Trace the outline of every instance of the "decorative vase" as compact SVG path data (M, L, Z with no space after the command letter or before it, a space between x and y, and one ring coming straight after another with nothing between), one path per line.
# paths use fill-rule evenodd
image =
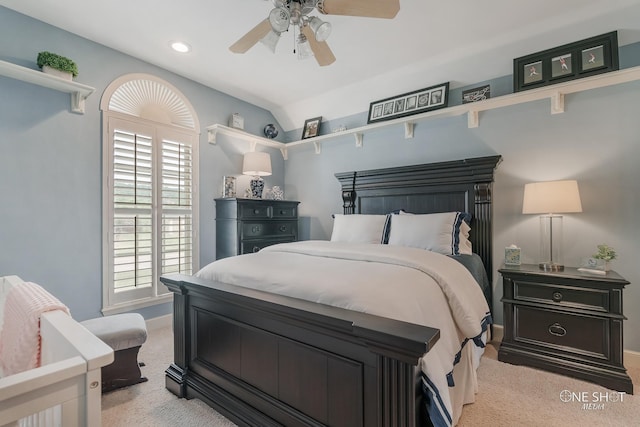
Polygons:
M264 181L261 177L256 177L250 181L251 195L251 197L256 199L260 199L262 198L262 194L264 187Z
M45 64L42 68L43 72L63 79L66 80L72 81L73 77L72 73L70 72L61 71L59 70L46 65Z

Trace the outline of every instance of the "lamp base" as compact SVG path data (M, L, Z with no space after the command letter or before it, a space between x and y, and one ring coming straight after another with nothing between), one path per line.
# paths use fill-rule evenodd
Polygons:
M262 178L258 177L254 177L250 182L250 186L252 195L251 194L252 198L257 199L261 199L264 187L264 181Z
M549 272L553 272L564 271L564 265L555 263L542 262L540 263L539 264L539 268L544 271Z

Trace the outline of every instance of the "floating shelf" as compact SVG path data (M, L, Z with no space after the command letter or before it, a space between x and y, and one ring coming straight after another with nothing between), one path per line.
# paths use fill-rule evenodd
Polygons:
M77 113L83 114L85 111L85 99L89 96L96 90L92 87L72 81L65 80L61 78L35 70L0 60L0 76L4 76L56 90L62 92L71 94L71 111Z
M321 153L321 142L347 135L354 135L356 147L362 147L365 133L378 129L400 125L404 125L404 135L407 140L414 137L414 124L431 119L467 115L467 128L475 128L479 126L481 112L544 99L550 99L550 114L564 113L565 95L640 80L640 66L638 66L544 87L514 93L477 102L464 104L427 112L397 119L369 124L364 126L287 143L283 143L252 135L243 131L220 125L214 125L207 128L209 132L209 141L215 143L215 133L220 132L258 144L266 145L280 149L285 160L287 159L287 149L310 143L314 144L316 153Z

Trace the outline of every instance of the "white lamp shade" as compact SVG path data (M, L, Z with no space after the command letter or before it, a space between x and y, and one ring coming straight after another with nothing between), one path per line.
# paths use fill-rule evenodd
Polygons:
M532 183L526 184L524 190L523 207L522 214L536 214L571 213L582 212L581 201L577 181L573 180L566 180L562 181L555 181Z
M271 162L269 153L263 152L249 152L244 155L243 166L243 174L247 175L258 176L268 176L272 174Z

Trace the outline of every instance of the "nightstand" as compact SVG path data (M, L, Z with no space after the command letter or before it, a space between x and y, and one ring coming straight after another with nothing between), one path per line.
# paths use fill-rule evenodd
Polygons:
M614 390L633 394L633 384L623 365L623 322L626 318L623 314L623 288L630 283L613 270L602 276L582 273L575 268L567 268L562 272L546 272L539 269L538 265L505 266L499 270L503 277L504 335L498 355L498 360L519 365L526 365L593 382Z
M257 199L221 198L215 199L216 207L216 259L255 252L269 245L297 241L298 235L298 215L297 211L298 201Z

